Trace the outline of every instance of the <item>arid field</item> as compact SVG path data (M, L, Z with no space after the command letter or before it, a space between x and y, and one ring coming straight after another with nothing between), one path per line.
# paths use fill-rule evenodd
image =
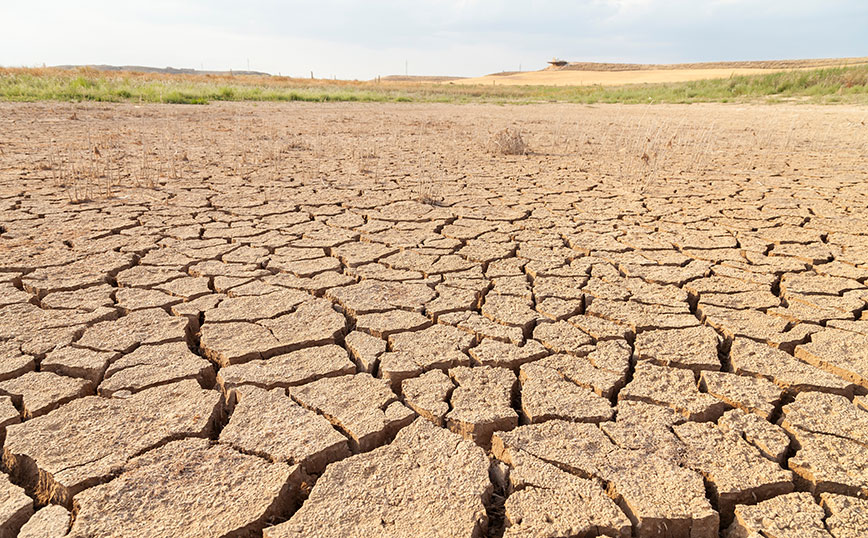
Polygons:
M863 106L716 104L685 105L250 103L195 105L0 102L0 498L0 537L383 537L854 538L868 536L868 110Z
M551 66L543 70L499 73L478 77L455 80L455 83L517 86L526 85L567 86L585 86L590 85L613 86L632 84L657 84L732 78L739 76L754 76L791 71L801 71L849 66L865 66L868 62L868 57L846 58L803 60L728 62L712 62L681 64L649 64L587 63L571 62L564 66Z

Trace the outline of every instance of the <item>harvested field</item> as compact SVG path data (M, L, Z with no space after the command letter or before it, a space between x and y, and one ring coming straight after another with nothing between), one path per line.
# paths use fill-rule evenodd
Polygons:
M650 106L230 103L207 106L42 103L0 103L0 436L3 442L1 536L265 537L376 536L583 536L699 538L763 536L855 537L868 535L868 170L868 111L858 106L666 105ZM519 132L523 151L504 151L493 136Z
M466 84L519 86L524 85L569 86L586 86L591 85L614 86L633 84L657 84L732 78L738 76L755 76L786 71L800 71L851 66L863 66L868 64L868 58L838 58L832 59L728 62L714 62L675 64L639 64L572 62L562 66L552 66L538 71L506 72L456 80L455 83Z

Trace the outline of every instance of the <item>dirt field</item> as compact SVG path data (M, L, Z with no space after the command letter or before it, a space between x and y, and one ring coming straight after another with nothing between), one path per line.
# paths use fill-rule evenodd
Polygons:
M807 70L820 68L862 65L868 63L868 58L841 58L834 59L740 62L714 62L683 64L628 64L606 63L579 63L573 62L561 67L550 67L539 71L512 72L455 80L455 84L574 86L592 85L615 86L629 84L647 84L674 83L701 80L726 78L743 75L760 75L791 70Z
M584 536L705 538L763 536L855 537L868 535L868 129L865 107L691 105L687 106L248 104L193 106L0 103L0 426L3 438L1 536L77 537ZM507 127L527 145L525 154L503 155L494 140Z

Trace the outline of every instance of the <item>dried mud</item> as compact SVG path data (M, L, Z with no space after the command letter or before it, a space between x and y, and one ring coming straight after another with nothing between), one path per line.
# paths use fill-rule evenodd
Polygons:
M690 107L220 104L204 107L6 103L0 107L0 426L2 441L0 536L272 537L307 536L585 536L697 538L763 536L856 537L868 534L864 511L868 495L868 131L864 108L694 106ZM488 135L509 126L520 128L530 150L525 156L489 153Z

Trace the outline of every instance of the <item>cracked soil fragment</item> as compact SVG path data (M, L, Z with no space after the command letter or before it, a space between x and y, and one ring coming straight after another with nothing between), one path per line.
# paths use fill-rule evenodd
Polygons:
M111 476L136 454L172 439L185 436L208 436L222 409L222 396L216 391L203 389L194 381L188 380L139 392L127 398L106 398L95 396L80 398L45 415L8 427L3 457L3 462L21 484L41 502L54 502L68 505L73 495Z
M264 529L264 538L285 538L307 536L359 536L382 537L450 536L473 538L484 534L488 520L484 505L491 495L492 487L488 477L489 462L483 450L473 443L420 418L401 431L392 443L369 452L357 455L330 465L319 479L302 507L286 522Z
M192 537L239 536L261 530L271 518L285 514L294 505L302 475L298 466L290 466L284 463L270 463L258 457L243 454L223 445L213 445L206 439L188 439L169 443L134 459L124 465L119 477L108 483L91 488L76 496L78 511L69 535L70 538L111 535L156 538L169 538L181 535Z

